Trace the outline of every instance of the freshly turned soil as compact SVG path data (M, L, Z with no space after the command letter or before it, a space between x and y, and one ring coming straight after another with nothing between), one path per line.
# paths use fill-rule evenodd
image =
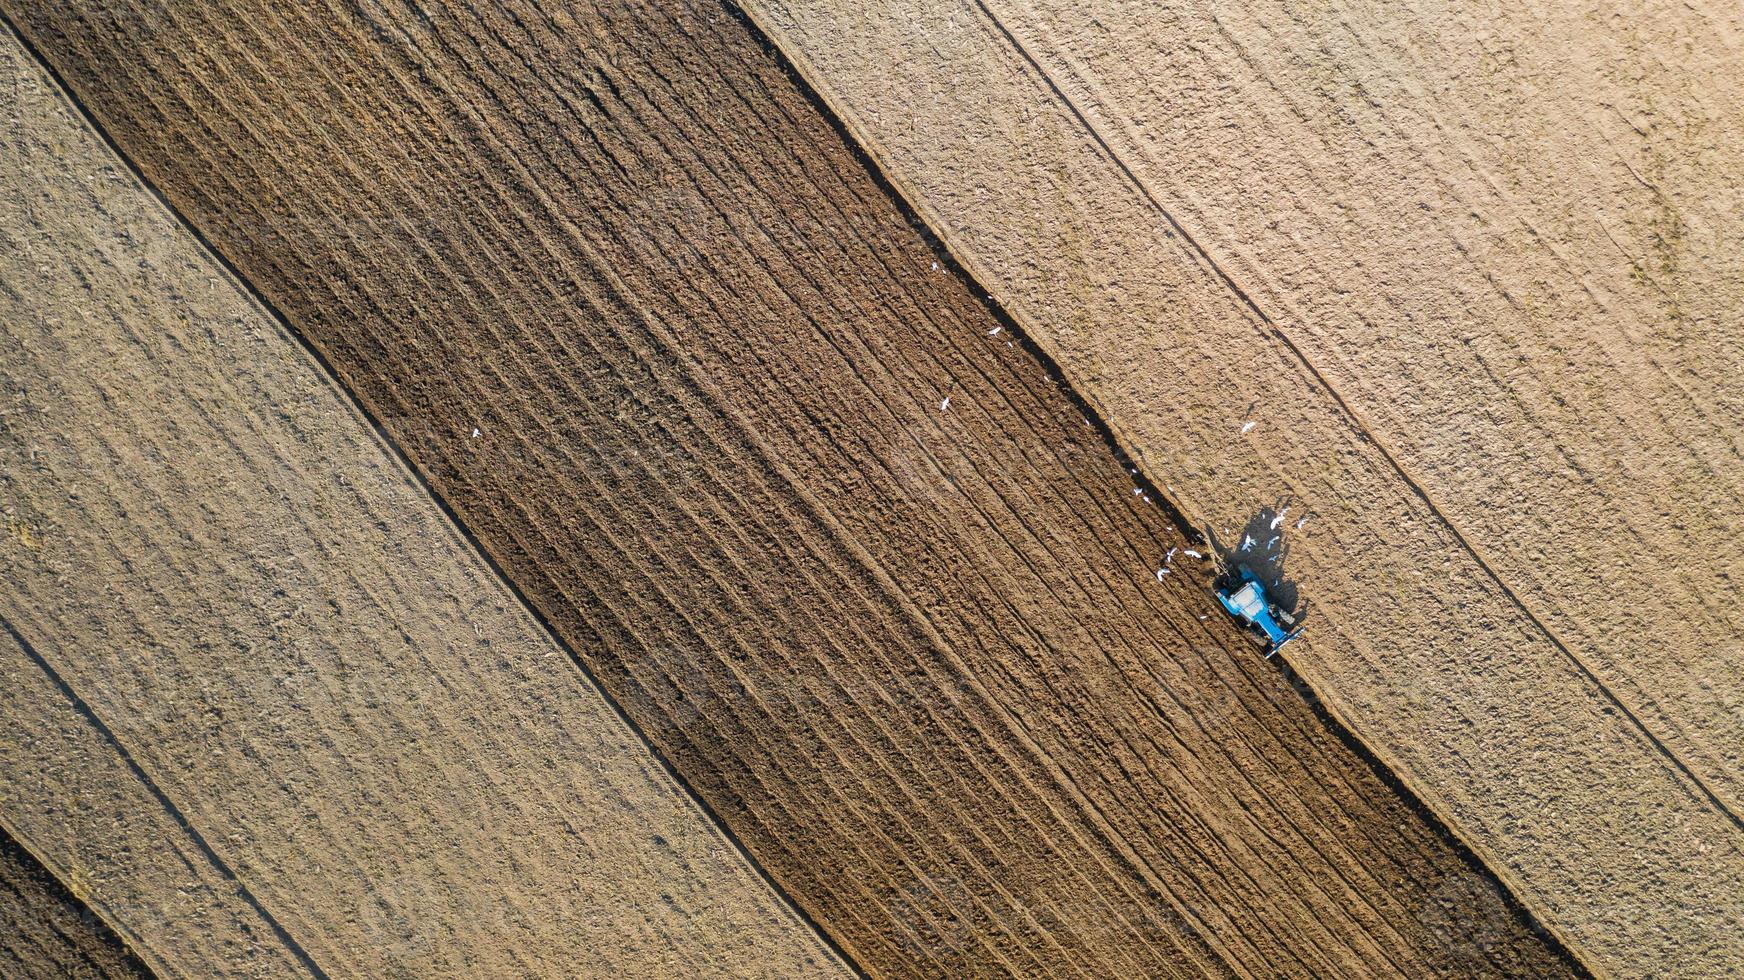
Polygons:
M1612 975L1726 975L1744 970L1744 709L1744 384L1744 280L1736 274L1744 237L1737 189L1744 181L1744 15L1736 5L1531 2L1499 5L1243 0L1207 6L1100 0L747 0L746 7L950 250L1059 364L1147 475L1193 520L1235 546L1257 511L1290 502L1290 566L1312 624L1287 657L1333 712L1427 803L1578 956Z
M117 159L10 32L0 33L0 76L13 96L0 149L0 733L0 824L161 976L388 976L843 977L848 969L720 830L460 533L328 374ZM0 890L0 949L27 964L4 975L56 975L78 933L62 928L60 945Z
M526 598L789 895L859 964L876 975L1559 974L1574 969L1506 903L1493 881L1361 758L1217 608L1192 545L1052 373L931 243L745 24L709 3L579 5L511 2L452 8L368 2L350 9L240 2L175 5L93 2L5 6L122 150L332 367Z

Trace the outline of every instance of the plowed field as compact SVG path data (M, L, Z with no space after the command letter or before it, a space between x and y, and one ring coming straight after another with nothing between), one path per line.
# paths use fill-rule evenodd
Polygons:
M86 3L5 6L125 153L328 362L544 618L792 898L873 973L1562 974L1572 968L1506 904L1494 884L1398 795L1216 611L1190 544L1051 373L933 247L748 28L719 6L489 4L471 8Z
M167 976L845 976L843 965L676 783L577 666L525 610L322 370L126 170L9 33L0 37L0 71L15 98L0 149L0 548L0 823L156 971ZM37 943L31 969L65 960Z
M1609 2L1499 4L1239 1L1208 6L1094 2L753 0L747 5L953 251L1052 355L1151 477L1196 521L1236 540L1253 513L1287 499L1311 523L1286 538L1313 626L1288 655L1318 693L1586 959L1616 974L1720 975L1744 970L1744 827L1739 800L1744 746L1744 449L1741 177L1744 173L1743 20L1736 6Z

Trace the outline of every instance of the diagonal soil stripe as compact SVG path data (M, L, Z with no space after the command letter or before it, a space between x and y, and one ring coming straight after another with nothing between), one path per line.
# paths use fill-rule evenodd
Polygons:
M1569 970L1473 864L1421 817L1214 613L1203 568L1171 552L1187 542L1037 358L930 245L753 34L720 7L506 3L475 9L303 8L237 3L170 9L143 3L14 8L26 31L143 171L327 359L549 622L790 894L872 973L1557 973Z
M116 159L10 33L0 51L16 102L0 160L5 190L0 225L0 508L6 516L0 622L6 623L0 823L97 909L153 967L172 975L424 975L835 976L849 972L674 780L587 677L482 560L328 376Z
M1292 552L1315 624L1288 655L1332 708L1582 956L1612 972L1726 973L1744 956L1733 920L1744 877L1744 841L1727 787L1739 772L1735 680L1737 603L1727 601L1741 553L1735 524L1735 403L1722 383L1735 289L1720 280L1700 298L1713 332L1679 329L1629 354L1636 330L1559 251L1579 236L1476 255L1474 235L1435 240L1481 198L1512 207L1503 177L1465 179L1474 163L1438 143L1490 144L1487 128L1448 137L1437 100L1492 101L1484 125L1519 130L1507 66L1480 85L1419 83L1450 65L1364 72L1368 57L1386 63L1483 38L1455 7L1447 34L1422 28L1438 14L1408 4L1309 12L1257 2L1179 11L1139 4L793 2L746 5L954 252L1055 357L1148 473L1198 522L1225 536L1281 497L1315 518ZM1667 10L1667 37L1691 54L1686 90L1736 58L1707 40L1708 14ZM1557 153L1502 168L1556 200L1576 195L1540 175L1593 156ZM1633 541L1703 555L1672 570L1635 559ZM1694 188L1720 184L1737 159L1715 149L1713 169L1679 167ZM1721 257L1739 228L1718 214L1698 235ZM1411 128L1442 156L1401 163L1400 128ZM1620 477L1616 461L1647 445L1654 457L1639 479ZM1509 289L1537 296L1569 319L1523 313ZM1608 415L1605 395L1638 387L1655 394ZM1736 98L1717 95L1717 126L1735 131ZM1409 37L1349 38L1386 29L1395 18L1418 25ZM1704 255L1688 255L1689 276L1723 279ZM1608 499L1632 515L1621 532L1600 516ZM1448 183L1463 181L1474 200L1446 206ZM1532 21L1540 8L1524 4L1494 14ZM1585 47L1607 31L1570 23ZM1653 60L1655 46L1643 43L1621 65ZM1374 97L1379 85L1427 120ZM1340 225L1353 208L1367 224L1359 235ZM1665 365L1706 359L1700 373ZM1620 285L1601 264L1590 279ZM1701 193L1691 214L1715 210Z

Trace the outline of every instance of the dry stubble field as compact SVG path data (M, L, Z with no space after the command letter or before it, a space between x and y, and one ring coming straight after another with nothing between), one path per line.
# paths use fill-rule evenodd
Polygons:
M1213 609L1203 568L1172 552L1187 543L1040 362L937 254L757 38L720 6L510 5L429 11L229 3L167 9L142 3L6 4L10 15L131 159L331 365L539 612L774 878L859 964L876 973L1566 973L1574 968L1505 904L1494 883L1395 793Z
M1290 564L1313 611L1308 638L1290 657L1337 713L1457 830L1582 958L1615 973L1712 975L1744 969L1744 839L1739 792L1744 746L1744 534L1741 242L1744 130L1737 8L1653 3L1400 4L1240 2L1193 9L1124 2L752 0L747 6L953 251L1055 358L1137 459L1197 523L1231 534L1259 508L1288 498L1312 522L1294 537Z

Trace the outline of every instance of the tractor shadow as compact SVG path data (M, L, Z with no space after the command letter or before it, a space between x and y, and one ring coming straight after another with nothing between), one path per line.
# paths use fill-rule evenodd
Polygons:
M1210 527L1205 530L1207 539L1217 555L1220 568L1227 574L1235 574L1242 568L1248 569L1258 578L1271 602L1300 622L1308 611L1296 583L1286 574L1286 564L1290 548L1289 535L1296 530L1297 517L1290 515L1291 501L1286 499L1257 512L1231 540L1223 540Z

